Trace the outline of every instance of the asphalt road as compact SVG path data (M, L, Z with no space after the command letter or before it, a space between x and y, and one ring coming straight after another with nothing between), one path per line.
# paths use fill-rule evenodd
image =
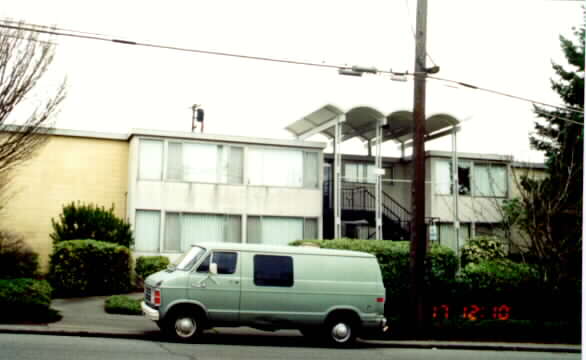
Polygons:
M261 359L296 359L309 360L313 359L362 360L390 359L395 360L429 359L438 360L491 360L495 359L518 360L533 360L580 359L580 354L536 352L504 351L437 350L431 349L408 349L386 348L364 345L351 349L333 349L315 346L305 343L284 342L280 341L261 343L250 345L236 341L222 344L207 342L196 344L187 344L153 341L46 335L0 334L0 360L17 360L65 360L69 359L90 360L98 359L119 360L137 359L144 360L189 359L196 360L219 359Z

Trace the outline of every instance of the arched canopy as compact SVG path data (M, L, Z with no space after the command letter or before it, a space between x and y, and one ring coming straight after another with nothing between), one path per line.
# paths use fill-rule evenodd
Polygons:
M299 139L306 139L318 133L322 134L330 138L334 138L335 134L334 124L339 120L342 130L342 142L357 137L365 141L371 141L376 139L376 130L378 123L382 128L382 143L391 140L401 143L411 142L413 138L413 115L412 111L400 110L385 114L377 109L369 106L358 106L346 111L336 105L328 104L289 125L285 128ZM446 113L438 113L427 117L425 137L426 141L450 134L455 126L456 128L460 122L456 117Z

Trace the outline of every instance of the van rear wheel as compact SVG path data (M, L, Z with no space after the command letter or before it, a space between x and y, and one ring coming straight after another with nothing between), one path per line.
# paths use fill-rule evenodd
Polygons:
M356 323L351 317L347 316L340 317L336 316L326 322L325 331L326 338L330 344L341 347L350 346L355 342L358 328Z
M196 313L192 311L183 310L172 313L166 320L165 332L173 338L173 339L183 341L192 341L203 332L203 323L200 316Z

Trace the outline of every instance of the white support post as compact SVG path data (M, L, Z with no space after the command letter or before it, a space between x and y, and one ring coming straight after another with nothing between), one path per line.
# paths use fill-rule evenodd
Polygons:
M345 115L339 115L335 124L334 149L334 238L338 239L342 237L341 220L341 214L342 186L341 182L342 178L341 173L341 151L342 129L341 123L345 121Z
M376 240L383 240L382 219L382 160L381 156L382 140L382 126L385 125L386 119L384 118L377 122L376 131L376 156L375 160L376 176L375 202L376 204Z
M460 226L459 217L459 189L458 166L457 143L457 128L455 125L452 129L452 171L453 185L452 189L453 207L453 222L454 232L456 239L456 254L459 260L460 256L460 245L459 230Z

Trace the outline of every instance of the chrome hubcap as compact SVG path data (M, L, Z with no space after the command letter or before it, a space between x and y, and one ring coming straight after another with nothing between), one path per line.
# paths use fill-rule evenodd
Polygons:
M176 333L179 336L183 338L188 338L192 336L195 332L196 330L196 324L195 322L192 318L186 317L182 318L178 318L175 323L175 327Z
M332 327L331 335L332 333L332 338L337 342L341 343L345 342L349 339L351 335L351 331L350 327L343 323L339 323Z

